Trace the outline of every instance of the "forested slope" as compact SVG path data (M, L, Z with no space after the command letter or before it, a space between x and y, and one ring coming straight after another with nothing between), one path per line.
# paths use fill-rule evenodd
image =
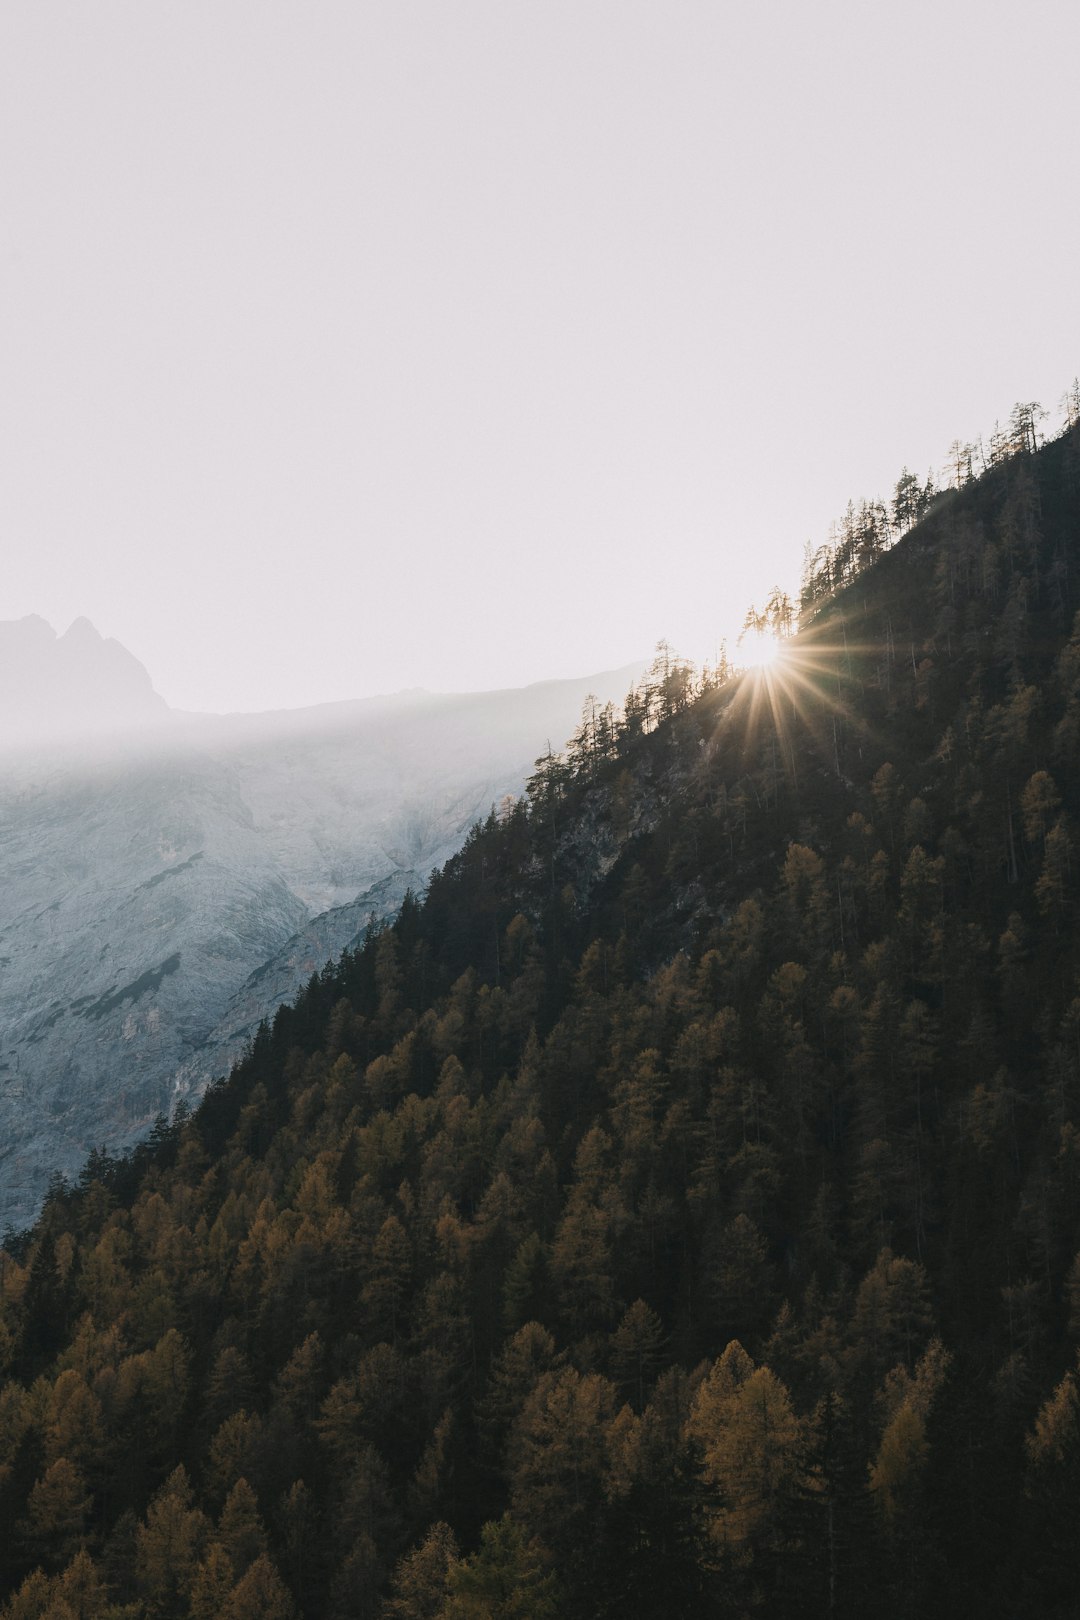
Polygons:
M801 631L769 670L701 683L663 659L622 720L587 714L567 758L541 761L526 802L479 827L426 893L283 1009L230 1078L126 1162L96 1158L4 1257L0 1438L5 1620L46 1616L322 1616L1075 1615L1080 1591L1080 942L1077 913L1080 801L1080 432L1034 452L1023 447L941 497L893 549L816 560Z

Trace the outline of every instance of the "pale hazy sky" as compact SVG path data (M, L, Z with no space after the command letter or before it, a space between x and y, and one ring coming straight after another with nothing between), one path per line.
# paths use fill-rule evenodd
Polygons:
M0 21L0 619L38 611L60 629L83 613L138 654L171 704L216 709L289 705L415 685L478 689L625 664L665 636L689 655L709 655L774 581L796 585L804 540L820 541L849 496L888 490L902 466L940 466L950 439L989 431L1018 398L1053 406L1080 365L1080 5L1053 3L701 0L378 0L172 0L6 0Z

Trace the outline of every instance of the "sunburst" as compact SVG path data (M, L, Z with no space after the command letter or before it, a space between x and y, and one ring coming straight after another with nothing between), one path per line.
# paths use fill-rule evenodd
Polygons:
M848 643L840 625L842 640L836 640L836 623L827 621L794 634L777 636L765 628L749 625L740 639L734 665L737 679L727 714L737 725L745 742L774 737L788 775L796 777L797 737L801 734L838 775L842 775L841 738L853 725L859 733L866 729L844 698L843 689L851 675L851 656L871 649Z
M749 630L739 639L737 664L743 669L761 669L773 665L781 654L782 644L780 638L765 631Z

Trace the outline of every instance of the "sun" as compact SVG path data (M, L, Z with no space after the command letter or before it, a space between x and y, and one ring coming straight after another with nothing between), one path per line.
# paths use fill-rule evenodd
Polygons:
M748 630L738 642L737 663L747 669L763 669L773 664L779 656L781 645L779 638L762 631Z

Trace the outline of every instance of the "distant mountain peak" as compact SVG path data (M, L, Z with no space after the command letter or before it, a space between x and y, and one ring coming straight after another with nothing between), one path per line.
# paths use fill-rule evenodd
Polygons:
M78 616L71 624L61 640L70 643L83 643L89 645L98 644L105 640L87 616Z
M104 637L86 616L77 617L60 637L43 616L31 614L17 620L0 621L0 748L20 748L77 744L88 739L140 729L166 718L170 709L155 691L148 671L118 640Z
M15 620L0 621L0 646L20 640L25 643L41 644L55 641L56 633L52 626L39 614L30 614Z

